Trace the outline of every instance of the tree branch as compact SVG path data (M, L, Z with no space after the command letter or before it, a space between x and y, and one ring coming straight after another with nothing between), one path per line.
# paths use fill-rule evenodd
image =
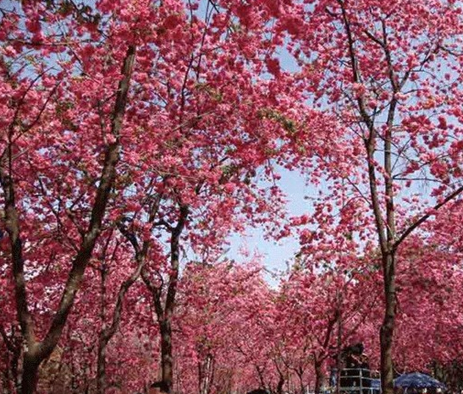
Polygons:
M91 215L89 226L85 236L82 241L79 251L74 259L61 299L50 328L40 347L41 357L45 358L51 353L58 342L77 293L86 267L91 257L96 242L98 238L109 197L110 191L113 186L116 175L116 166L119 160L120 154L120 140L119 136L122 125L126 107L128 94L136 53L136 48L133 46L129 46L124 61L122 69L122 78L119 84L112 119L111 131L115 139L107 148L104 163L96 196Z
M429 218L434 214L432 213L427 213L422 216L406 229L402 234L398 240L394 243L393 248L395 251L398 247L412 232ZM460 194L463 192L463 186L461 186L445 198L442 202L435 205L432 209L433 211L437 211Z

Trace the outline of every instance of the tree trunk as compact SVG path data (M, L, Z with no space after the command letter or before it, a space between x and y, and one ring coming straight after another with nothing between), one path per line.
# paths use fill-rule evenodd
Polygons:
M393 373L392 350L393 339L395 319L396 300L395 293L395 257L393 252L387 254L383 259L384 277L385 303L385 314L383 323L381 327L380 335L381 351L381 371L382 393L385 394L393 394Z
M172 332L171 323L175 308L175 300L176 296L179 271L180 247L180 236L185 226L189 212L188 206L184 205L180 205L180 213L178 221L175 227L170 226L171 235L170 248L170 265L169 280L165 296L165 301L163 302L164 296L163 291L164 281L160 285L154 283L150 278L148 271L142 265L141 272L142 278L145 284L153 296L153 301L161 336L161 379L167 387L168 393L171 393L173 382L173 373ZM150 217L154 220L155 216ZM161 276L161 273L157 273Z
M283 394L283 389L285 381L284 377L280 374L279 379L277 386L277 394Z
M106 279L108 274L108 270L105 262L104 261L100 269L100 276L101 280L100 287L100 312L101 330L99 336L98 342L97 365L96 394L104 394L106 386L106 348L108 341L105 340L104 334L106 330Z
M322 367L322 363L318 362L315 362L315 394L321 394L321 390L323 382L323 376Z
M199 367L200 371L199 376L199 394L209 394L211 390L211 387L213 383L214 375L214 359L211 354L207 354L207 355L204 361L199 363Z
M108 344L116 333L120 325L122 315L123 303L126 294L130 288L139 278L143 269L145 262L145 256L148 250L147 243L142 251L138 250L138 245L135 241L134 246L136 250L136 260L137 264L136 269L132 272L131 276L122 283L119 289L115 307L113 311L111 322L107 325L105 320L106 318L106 283L107 269L104 265L101 270L101 305L100 316L102 323L99 339L98 347L97 368L97 394L104 394L106 390L106 349Z
M97 385L96 394L104 394L106 386L106 351L107 343L104 339L100 338L98 347L97 366Z
M340 394L341 373L342 367L342 359L341 355L342 349L342 323L341 312L339 315L338 325L337 338L337 344L336 365L336 377L335 375L336 381L335 383L336 387L336 394Z
M197 365L198 369L198 392L201 393L202 389L203 373L202 369L202 365L201 361L198 361Z
M21 389L20 394L34 394L36 389L38 377L38 369L41 362L36 357L32 357L26 354L24 356L22 376L21 383Z
M173 377L173 367L172 344L172 331L170 318L163 318L159 323L161 338L161 374L162 381L166 384L168 388L168 392L170 393L172 389Z
M181 204L179 219L176 226L172 231L170 245L170 264L169 283L167 289L164 309L161 302L162 293L162 289L155 289L151 286L152 292L154 289L154 296L155 308L159 323L161 338L161 365L162 381L166 384L169 394L172 390L173 380L173 365L172 342L172 332L171 323L175 308L175 300L177 291L180 257L180 236L185 226L189 211L189 207Z
M100 232L111 190L117 177L116 169L120 156L120 135L127 101L128 93L135 57L136 47L129 46L122 68L122 77L119 82L115 105L112 115L111 132L115 140L106 147L105 157L93 205L91 211L89 223L78 250L72 261L72 267L68 275L57 309L54 313L50 327L40 343L37 339L35 333L34 319L29 309L23 253L23 240L21 236L21 219L16 204L16 184L13 175L13 139L9 139L8 144L2 156L2 161L0 168L0 181L4 194L4 222L10 240L12 269L15 286L15 297L17 314L21 329L22 338L28 349L23 355L23 367L20 394L35 394L40 363L52 354L60 339L84 275L85 270L92 256L94 248L99 237ZM7 161L7 166L2 162Z

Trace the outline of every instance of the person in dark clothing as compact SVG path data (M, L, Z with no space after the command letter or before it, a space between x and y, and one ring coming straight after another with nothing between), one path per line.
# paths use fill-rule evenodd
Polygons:
M341 387L345 387L347 388L354 387L358 387L360 384L359 379L355 377L358 375L358 371L356 369L360 367L360 362L359 358L363 351L363 344L359 343L345 348L342 352L341 356L344 362L344 367L341 372Z
M152 383L149 389L148 394L168 394L169 391L166 383L162 381L159 381Z
M370 383L370 374L368 361L367 357L363 353L364 347L362 343L357 343L357 344L347 347L342 352L341 357L344 362L344 367L341 373L340 383L341 387L350 388L363 386L362 387L363 394L368 394Z

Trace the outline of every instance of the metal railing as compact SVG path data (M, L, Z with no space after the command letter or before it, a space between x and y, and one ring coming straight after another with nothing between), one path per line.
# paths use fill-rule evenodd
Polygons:
M340 381L340 385L339 389L340 393L348 393L371 394L377 394L381 392L380 387L372 385L374 380L376 384L377 379L379 379L379 374L377 371L373 371L367 368L345 368L340 371L341 372ZM327 391L332 393L336 391L336 386L331 385ZM345 386L342 382L346 380L353 382L353 385ZM349 372L346 374L342 373Z

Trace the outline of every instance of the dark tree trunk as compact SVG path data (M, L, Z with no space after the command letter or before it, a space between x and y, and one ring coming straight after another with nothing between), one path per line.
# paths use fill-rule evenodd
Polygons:
M180 237L185 226L189 212L188 206L184 205L180 205L179 219L176 226L171 228L170 255L170 265L169 280L165 296L165 301L163 304L163 290L162 285L155 285L150 279L146 269L142 269L142 278L153 296L153 300L160 330L161 340L161 379L167 387L168 393L171 393L173 384L173 369L174 365L173 361L172 342L172 330L171 323L175 308L175 300L177 291L180 257Z
M136 260L137 264L136 269L132 272L131 276L122 283L119 289L115 307L113 311L111 322L107 325L105 321L106 317L106 301L105 303L106 287L105 285L107 272L105 267L102 268L101 275L102 279L101 292L101 310L100 315L102 322L102 329L99 336L97 366L97 394L104 394L106 390L106 349L108 344L114 336L121 323L124 298L131 286L137 281L141 274L145 263L145 256L148 249L146 244L143 250L138 249L138 245L135 241L134 245L136 252Z
M336 381L335 383L336 387L336 394L340 394L340 390L342 363L342 358L341 354L342 350L342 316L340 312L339 315L338 323L337 340L337 344L336 365L336 377L335 375Z
M392 351L395 317L396 302L395 289L395 266L394 253L389 253L383 258L384 274L385 306L385 314L380 333L381 355L381 372L382 392L385 394L393 394L393 372Z
M284 377L281 375L280 374L279 380L277 386L277 394L283 394L283 389L285 381Z
M22 338L27 347L27 351L23 355L23 367L20 394L33 394L36 389L38 374L38 370L40 363L50 356L58 343L80 286L86 268L92 256L94 248L99 236L111 190L114 184L116 176L116 169L120 156L120 135L127 101L128 93L135 57L136 47L129 46L122 68L122 77L119 83L112 119L111 132L116 140L107 146L99 183L91 211L88 228L83 237L79 249L72 262L72 267L68 275L57 309L54 314L51 324L42 341L38 341L35 334L34 319L29 309L23 253L23 240L21 236L21 217L16 205L16 181L13 176L13 155L14 141L10 132L7 146L2 155L0 166L0 181L4 194L4 224L10 239L12 269L15 286L15 297L17 314L21 329Z
M323 378L324 378L322 370L322 363L318 362L315 362L315 394L321 394L321 390L323 382Z
M161 337L161 371L162 381L166 384L169 389L169 394L172 390L173 378L173 366L172 343L172 331L170 319L164 319L159 322L160 331Z
M23 363L23 367L21 383L21 394L34 394L36 389L38 378L38 370L40 363L37 356L32 357L25 354Z
M106 387L106 353L107 341L100 338L98 347L97 364L97 385L96 394L104 394Z
M101 329L98 342L97 365L96 394L104 394L106 386L106 348L107 342L105 339L104 333L106 329L106 281L108 270L105 262L104 261L100 269L100 276L101 280L100 289L100 313Z

